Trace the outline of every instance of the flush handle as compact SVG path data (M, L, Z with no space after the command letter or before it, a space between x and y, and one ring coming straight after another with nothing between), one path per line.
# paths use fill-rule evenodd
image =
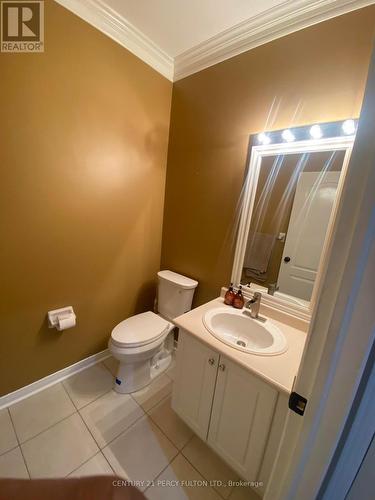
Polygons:
M225 371L225 364L221 364L223 363L219 364L219 368L221 371Z
M215 359L213 358L209 358L208 363L212 366L216 365L215 364Z

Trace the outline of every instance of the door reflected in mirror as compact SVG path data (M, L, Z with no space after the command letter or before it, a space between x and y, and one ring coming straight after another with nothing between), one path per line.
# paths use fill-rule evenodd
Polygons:
M354 126L350 135L343 122L329 122L319 124L319 138L315 137L317 124L290 129L288 137L284 129L250 136L249 163L241 196L241 208L231 282L244 285L244 293L263 292L265 303L280 310L292 313L303 319L310 319L322 266L328 255L326 251L333 228L339 199L355 137L356 123L352 119Z
M306 301L310 301L335 200L341 172L346 151L338 150L275 155L263 157L261 161L254 203L244 256L241 282L266 287L269 293L280 297L289 296Z

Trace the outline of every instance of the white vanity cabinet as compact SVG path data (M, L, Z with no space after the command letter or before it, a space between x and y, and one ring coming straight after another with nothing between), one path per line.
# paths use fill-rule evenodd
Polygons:
M244 478L250 480L256 479L266 444L277 399L277 391L263 381L224 356L220 356L216 385L208 436L208 444Z
M177 367L173 390L172 407L177 414L182 418L201 439L206 440L207 436L214 393L219 359L219 354L191 336L180 330L177 355Z
M233 468L243 478L250 481L260 480L262 462L265 455L279 394L277 390L239 365L212 349L184 330L180 330L175 382L173 391L172 406L175 412Z

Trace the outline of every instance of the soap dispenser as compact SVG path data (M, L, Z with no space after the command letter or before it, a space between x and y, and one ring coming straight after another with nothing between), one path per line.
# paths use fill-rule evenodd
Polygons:
M242 286L240 286L239 289L236 294L233 301L233 307L237 309L242 309L244 305L244 298L242 292Z
M224 299L224 303L227 305L233 305L234 299L236 295L233 288L233 283L231 283L229 288L225 294Z

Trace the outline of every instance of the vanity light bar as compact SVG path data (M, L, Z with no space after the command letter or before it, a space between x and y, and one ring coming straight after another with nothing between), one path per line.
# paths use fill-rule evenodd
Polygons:
M323 138L330 139L328 138L353 135L356 133L357 125L357 120L353 119L348 119L343 121L331 122L316 124L288 129L280 130L276 131L262 132L253 137L257 144L262 145L277 144L281 142L291 143L295 141L310 140L312 139L317 140Z

